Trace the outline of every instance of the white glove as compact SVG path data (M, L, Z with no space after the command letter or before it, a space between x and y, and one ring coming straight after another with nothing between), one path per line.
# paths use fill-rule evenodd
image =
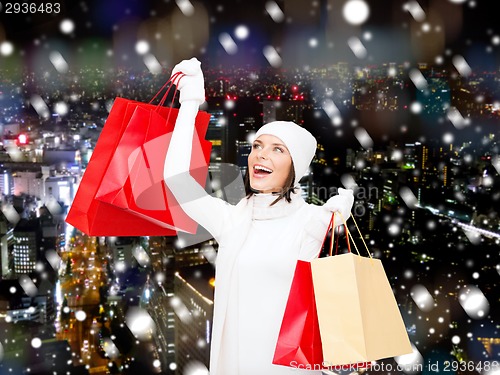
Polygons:
M185 75L174 78L173 82L177 87L180 92L179 101L181 104L187 100L192 100L196 101L201 105L205 100L204 77L201 68L201 62L194 57L189 60L184 60L179 63L173 68L171 76L179 72L183 73Z
M331 219L331 215L334 211L336 214L334 220L334 226L340 225L347 221L351 214L352 207L354 202L353 190L340 188L338 189L339 194L332 197L322 206L324 210L329 211L329 220Z

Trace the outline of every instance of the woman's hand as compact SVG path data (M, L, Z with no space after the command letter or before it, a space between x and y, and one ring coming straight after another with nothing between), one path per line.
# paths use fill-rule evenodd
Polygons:
M330 218L332 213L334 212L336 213L334 226L342 224L347 221L350 216L354 200L353 190L340 188L338 189L339 194L332 197L325 203L322 207L329 212ZM339 215L336 214L339 213Z
M192 100L197 102L200 106L205 100L204 77L201 68L201 62L194 57L189 60L183 60L174 67L172 71L172 76L180 71L183 75L174 78L173 82L177 87L180 92L179 102L182 104L183 102Z

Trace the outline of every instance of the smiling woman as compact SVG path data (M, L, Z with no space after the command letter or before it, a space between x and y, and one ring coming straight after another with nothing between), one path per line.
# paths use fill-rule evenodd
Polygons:
M280 192L286 185L287 180L290 180L290 176L293 172L291 155L289 151L279 138L274 136L265 134L256 139L252 146L252 150L248 158L248 171L251 189L258 192L265 193L271 193Z
M308 169L316 150L316 139L304 128L292 122L276 121L262 126L257 132L248 161L248 170L245 183L247 196L234 206L209 195L192 177L189 172L195 118L199 106L205 99L203 75L198 60L184 60L174 68L173 73L180 72L186 74L174 81L180 91L180 108L165 161L164 176L165 182L186 214L205 228L219 243L216 265L216 285L210 361L210 375L240 375L264 374L269 375L306 375L321 374L317 371L308 371L273 364L273 356L297 260L309 260L317 256L333 211L340 211L344 218L349 217L354 198L352 193L343 189L323 206L308 205L303 199L298 182Z
M278 198L270 205L273 205L283 198L289 203L291 202L291 194L295 192L300 179L306 172L315 153L317 144L315 139L308 131L292 122L277 121L266 124L256 132L256 138L252 146L252 151L248 158L248 169L245 178L245 186L247 197L255 193L274 193Z

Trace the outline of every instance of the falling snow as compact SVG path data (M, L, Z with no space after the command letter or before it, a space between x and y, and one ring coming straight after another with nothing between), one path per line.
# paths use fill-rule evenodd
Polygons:
M87 318L87 314L83 310L79 310L75 312L75 318L79 321L83 321Z
M283 12L279 6L275 1L267 1L265 5L265 8L267 12L273 20L274 21L278 23L283 21L285 18L285 16Z
M250 31L248 27L244 25L240 25L236 27L234 33L237 39L242 40L244 40L248 38L250 34Z
M56 51L54 51L50 53L49 58L50 61L53 65L56 70L60 73L67 73L69 69L69 66L67 62L60 52Z
M61 21L60 25L60 29L62 33L67 34L71 34L75 29L75 24L73 20L67 19L65 19Z
M140 40L136 42L135 48L136 52L140 55L143 55L150 51L150 46L148 42L144 40Z
M343 16L348 23L355 25L359 25L363 23L368 19L370 11L367 3L363 0L348 0L345 4L342 11Z
M422 90L426 89L428 85L427 81L421 72L417 69L412 69L409 73L409 77L417 88L421 90Z
M67 103L63 102L56 102L54 106L54 112L58 114L59 116L63 116L67 115L69 111L69 107Z
M282 64L282 60L280 56L274 47L270 46L265 46L263 50L263 53L265 57L271 66L275 68L279 68Z
M489 311L489 303L488 301L480 289L472 285L462 288L459 293L459 303L463 308L467 315L473 319L481 319L488 315Z
M420 22L424 21L426 17L425 11L423 9L420 4L416 1L410 1L406 3L405 3L403 7L403 9L407 10L411 15L414 19L415 21Z
M35 296L37 292L37 288L35 284L29 276L23 275L19 277L19 283L21 287L28 296Z
M339 126L342 122L341 114L338 108L335 104L332 99L325 99L322 104L322 107L325 112L332 121L333 126Z
M188 17L193 15L195 11L194 7L192 4L189 0L176 0L175 2L183 14Z
M193 360L188 363L185 368L184 373L186 375L207 375L210 373L209 372L205 365L198 361Z
M46 119L48 119L50 115L50 111L47 105L43 99L40 95L34 94L31 98L31 104L41 118Z
M411 375L419 373L419 368L423 368L424 359L420 352L414 344L412 344L412 353L396 357L395 356L395 361L404 372L406 374Z
M23 35L6 23L0 26L0 70L23 64L24 71L3 76L0 88L0 129L5 133L13 125L48 128L47 139L34 138L24 148L14 142L2 145L9 163L38 161L34 151L40 141L55 149L68 141L59 129L71 129L72 147L89 153L78 156L87 159L117 96L146 102L167 77L171 68L181 57L198 56L203 62L208 97L222 95L220 109L236 116L217 120L221 128L232 130L246 121L241 112L241 98L259 96L259 102L279 100L278 113L289 108L307 108L304 125L318 132L319 149L316 162L327 183L355 190L357 219L364 227L375 226L365 237L372 253L383 261L403 315L414 353L394 358L405 374L417 374L414 369L434 359L436 353L453 361L468 357L477 362L498 359L499 324L497 320L500 234L498 213L500 164L498 134L484 123L497 123L500 110L497 80L500 29L486 19L472 20L484 2L460 0L437 2L408 1L386 5L387 20L381 21L373 1L349 0L342 3L311 1L296 6L268 0L257 9L255 19L248 19L231 4L174 0L139 11L134 2L125 1L122 9L93 9L87 1L76 2L77 14L65 13L52 25L39 25L36 17L27 18ZM161 253L161 270L150 271L155 258L148 247L136 244L130 247L130 261L115 261L111 267L119 279L139 269L150 277L139 289L141 308L125 297L126 313L103 303L103 322L94 323L89 311L75 304L76 295L69 297L69 307L57 302L57 315L74 316L75 327L91 325L109 364L122 358L122 339L113 334L101 336L101 327L121 320L123 329L131 332L130 344L139 347L154 339L163 340L161 324L175 316L176 324L193 327L199 312L169 289L173 260ZM35 298L51 271L63 276L68 269L64 252L51 246L34 264L33 274L20 276L6 291L9 298L16 299L22 294ZM0 373L30 373L30 369L10 365L24 361L22 353L13 363L9 357L15 334L11 315L1 321L9 330L0 332ZM206 365L194 360L165 361L159 349L159 358L148 358L146 365L153 371L181 371L187 375L209 374ZM1 206L5 224L12 227L27 219L16 203L5 199ZM213 269L217 259L217 245L212 242L199 247L199 259ZM43 350L50 334L37 331L24 341L29 350ZM54 218L64 214L67 203L53 198L39 200ZM81 340L69 347L72 363L83 363L85 357ZM191 341L193 348L206 351L210 343L204 335ZM120 281L113 281L109 296L121 299ZM178 236L176 251L191 245L189 238ZM172 317L156 315L159 306L169 306ZM329 148L353 151L345 160ZM135 355L127 367L139 363L141 355ZM252 142L253 131L249 130L244 141ZM204 275L198 271L193 277L202 282ZM211 185L218 191L222 185L214 180ZM32 305L25 313L38 313ZM269 115L263 111L258 124ZM481 375L497 375L494 369ZM30 30L36 30L36 35L26 37ZM98 67L87 71L89 62ZM476 33L468 32L474 22ZM2 189L6 188L2 169ZM254 69L254 62L265 64ZM71 270L76 275L79 263ZM106 15L99 19L93 13Z
M471 67L469 65L463 56L457 55L452 58L452 60L453 64L457 70L461 75L466 77L470 75L472 71Z
M33 338L31 341L31 346L34 348L40 348L42 344L42 342L40 338Z
M461 129L465 126L469 124L469 121L467 121L456 107L450 107L447 112L447 117L457 129Z
M372 147L374 143L373 140L365 129L359 127L355 129L355 136L358 141L363 148L368 149Z
M406 205L410 208L414 208L417 206L418 200L417 198L411 190L410 188L406 187L402 187L399 192L400 195Z
M364 59L367 55L368 54L367 50L360 39L357 37L350 37L347 42L347 43L355 56L359 59Z
M127 313L126 319L126 323L129 328L134 335L140 340L146 340L151 339L152 335L154 335L156 331L155 323L147 311L139 308L131 308Z
M222 46L227 53L227 54L232 55L236 54L238 52L238 48L237 45L231 36L227 33L221 33L219 36L219 41Z
M14 46L11 42L7 41L4 41L0 43L0 54L4 56L11 56L14 51Z
M411 296L417 307L424 312L428 312L434 309L435 306L434 299L425 286L417 284L412 287L411 292Z

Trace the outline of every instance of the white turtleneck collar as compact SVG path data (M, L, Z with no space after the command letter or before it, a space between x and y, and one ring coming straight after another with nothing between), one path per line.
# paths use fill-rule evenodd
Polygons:
M265 194L261 193L252 195L249 199L248 203L252 209L252 220L266 220L278 218L290 215L305 204L306 204L301 195L301 190L297 188L297 193L291 193L291 201L289 202L284 198L280 199L275 205L269 206L279 197L271 193Z

